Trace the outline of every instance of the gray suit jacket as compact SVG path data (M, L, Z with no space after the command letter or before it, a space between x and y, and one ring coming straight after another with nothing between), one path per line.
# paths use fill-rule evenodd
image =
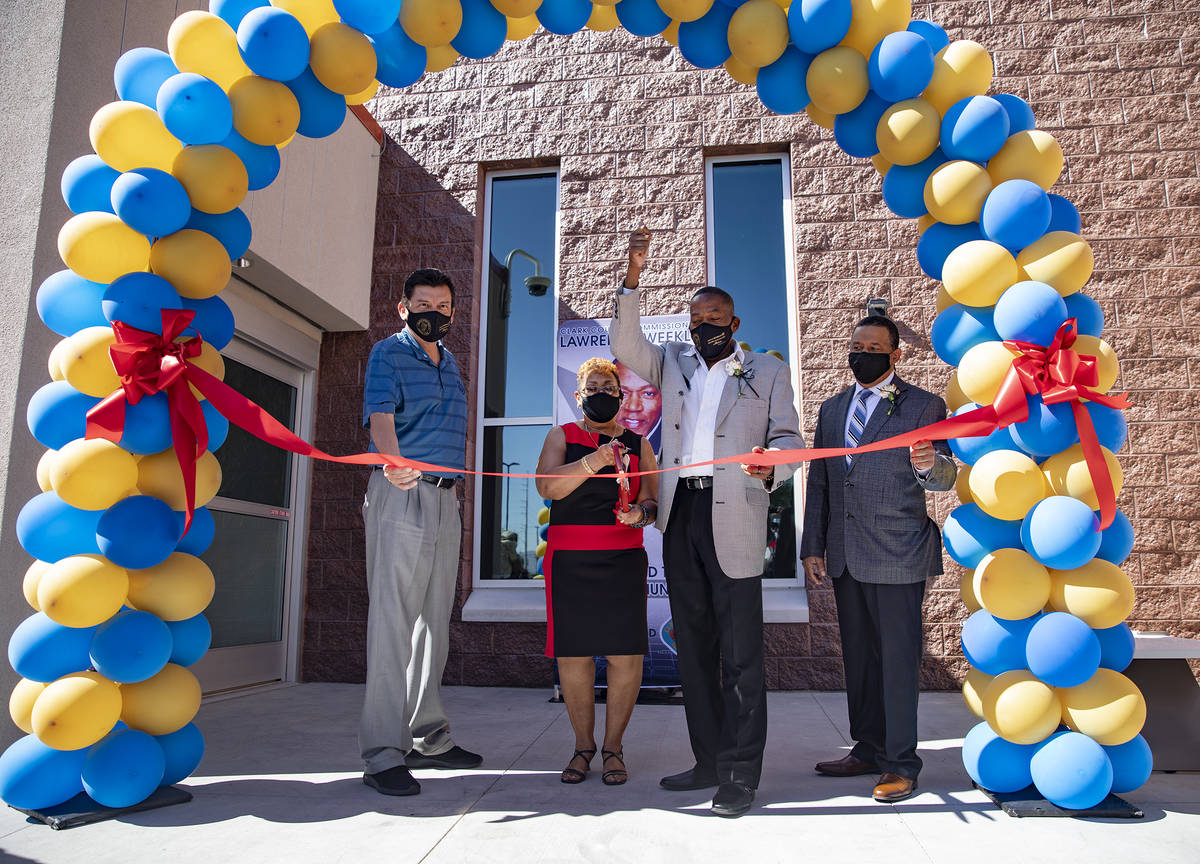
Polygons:
M788 366L770 355L751 353L746 356L744 368L753 374L752 389L744 383L739 394L738 380L731 376L725 381L715 426L714 459L748 452L755 446L790 449L803 447ZM639 319L640 292L618 293L609 336L614 356L660 390L662 397L661 466L668 469L682 465L682 417L684 397L700 358L683 353L692 347L690 342L675 341L655 346L642 335ZM713 532L718 559L724 573L732 578L749 578L763 574L769 497L767 485L745 474L737 464L714 465ZM668 471L660 481L657 528L667 530L678 476ZM793 474L797 465L776 465L774 483L782 482ZM719 364L712 371L720 375Z
M857 581L880 584L904 584L921 582L942 572L941 538L936 524L928 515L924 491L944 491L953 487L957 470L945 441L934 443L939 455L927 478L921 478L912 467L907 447L857 455L849 469L843 456L813 460L809 469L801 557L825 557L829 574L836 579L847 570ZM890 416L888 400L880 400L868 421L860 442L864 444L915 429L946 418L946 405L940 397L904 382L897 376L892 379L899 391ZM855 390L852 386L821 404L814 442L816 448L844 446L845 423Z

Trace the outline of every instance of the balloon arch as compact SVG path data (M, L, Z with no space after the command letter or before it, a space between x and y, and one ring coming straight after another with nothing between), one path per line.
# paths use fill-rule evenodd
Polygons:
M1099 305L1081 292L1094 267L1075 206L1049 190L1063 170L1063 150L1017 95L987 95L994 66L985 48L911 16L910 0L547 0L213 0L209 10L182 13L168 31L168 51L137 47L121 56L113 71L118 100L98 109L88 127L94 152L74 160L63 173L62 192L73 214L58 234L64 269L42 282L35 303L45 325L64 337L49 355L50 378L28 405L29 429L48 450L37 467L41 493L24 507L16 525L21 544L35 560L23 583L33 613L10 639L9 660L22 678L9 699L12 718L27 734L0 756L0 798L22 809L47 809L85 791L101 806L126 807L189 775L200 762L204 742L193 721L202 693L189 667L207 651L212 631L202 613L214 594L214 576L199 557L213 539L214 523L204 506L221 484L216 451L228 431L228 420L179 375L197 367L220 379L234 319L219 295L251 240L251 225L239 206L247 192L270 185L291 136L327 137L382 84L402 88L462 57L483 58L542 27L557 34L622 27L640 37L663 35L696 68L723 67L777 114L807 112L851 156L872 159L882 176L883 201L896 215L918 220L921 271L941 283L931 340L940 359L956 367L946 397L955 414L993 405L991 433L951 440L960 461L959 506L945 522L945 549L963 567L962 598L972 613L963 628L967 703L981 719L962 748L966 770L981 787L1004 793L1030 786L1061 807L1081 809L1143 784L1150 771L1143 696L1121 672L1132 658L1133 587L1120 566L1132 548L1132 527L1113 502L1122 478L1115 452L1127 436L1121 397L1104 397L1119 375Z

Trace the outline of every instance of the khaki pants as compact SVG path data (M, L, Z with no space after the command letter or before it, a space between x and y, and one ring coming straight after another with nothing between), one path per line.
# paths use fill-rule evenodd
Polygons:
M369 605L367 643L367 683L359 739L367 773L375 773L404 764L406 752L414 749L425 755L437 755L454 747L439 686L447 659L449 623L457 579L462 526L454 487L442 489L422 481L406 492L388 482L380 469L372 471L363 508Z

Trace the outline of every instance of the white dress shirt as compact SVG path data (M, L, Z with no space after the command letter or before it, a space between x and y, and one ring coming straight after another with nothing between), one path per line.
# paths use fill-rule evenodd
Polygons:
M894 377L894 371L876 386L870 388L864 388L856 379L854 395L850 402L850 406L845 419L843 441L849 441L848 433L857 402L864 389L868 390L869 394L865 400L865 406L866 416L863 423L864 431L874 411L884 397L881 391L883 387L891 383Z
M731 357L719 361L710 369L692 345L679 355L697 358L698 365L690 380L690 388L685 391L682 409L682 448L681 459L684 465L708 461L714 458L715 430L718 408L728 376L725 366L732 358L744 363L745 355L735 336L735 349ZM679 472L682 477L713 476L713 465L706 465L701 467L683 469Z

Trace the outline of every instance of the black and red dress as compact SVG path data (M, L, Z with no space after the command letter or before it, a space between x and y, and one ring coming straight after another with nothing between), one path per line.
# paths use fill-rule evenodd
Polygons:
M564 498L552 502L544 565L548 626L546 652L547 657L581 657L646 654L648 650L646 610L648 559L642 543L642 530L617 523L615 509L618 499L618 485L612 477L616 472L614 466L605 466ZM584 431L577 423L563 425L566 444L565 465L574 462L612 441L611 437ZM630 473L639 471L642 437L626 429L617 438L628 452ZM640 477L629 477L631 500L636 500Z

